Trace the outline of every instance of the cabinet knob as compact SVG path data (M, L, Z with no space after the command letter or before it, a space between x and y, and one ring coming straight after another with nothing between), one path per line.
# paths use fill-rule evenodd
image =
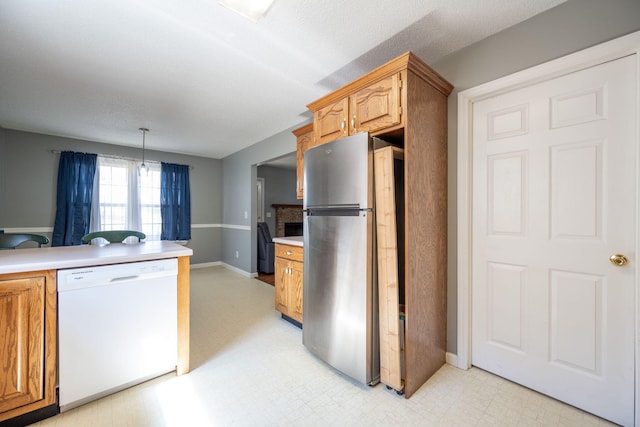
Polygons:
M341 128L344 134L345 132L346 134L346 119L345 117L341 123Z
M351 121L351 128L355 131L357 131L356 124L356 117L354 114Z
M287 251L286 253L287 255L291 255L294 253L291 251Z

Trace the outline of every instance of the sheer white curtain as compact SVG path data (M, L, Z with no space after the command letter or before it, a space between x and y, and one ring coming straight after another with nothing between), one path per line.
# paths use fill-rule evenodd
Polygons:
M127 167L129 187L127 207L127 229L133 230L142 231L141 210L140 196L141 190L137 162L133 161L126 161Z
M93 184L93 188L91 205L90 228L90 232L101 231L100 212L100 169L99 165L100 159L98 156L97 162Z
M98 156L98 162L94 184L94 191L90 229L93 231L123 229L135 230L144 232L141 215L141 191L140 178L138 174L138 163L132 160L109 158Z

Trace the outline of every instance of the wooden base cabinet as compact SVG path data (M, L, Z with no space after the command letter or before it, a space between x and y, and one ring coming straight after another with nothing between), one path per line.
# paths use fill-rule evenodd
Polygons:
M284 315L302 324L303 308L303 247L281 244L277 243L275 246L275 280L274 284L275 288L275 308Z
M55 270L0 275L0 363L2 367L0 374L0 421L2 421L42 409L56 403L56 277Z

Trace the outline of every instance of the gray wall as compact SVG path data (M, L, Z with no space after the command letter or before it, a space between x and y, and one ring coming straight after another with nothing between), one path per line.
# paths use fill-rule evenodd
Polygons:
M263 178L265 182L264 195L265 223L266 222L273 237L276 233L275 210L272 206L274 204L302 204L302 201L296 198L296 191L297 179L296 170L282 168L269 166L257 166L257 177ZM270 213L270 217L266 214Z
M56 185L59 155L51 152L68 150L136 158L140 158L141 149L5 129L4 134L4 144L0 143L1 164L0 175L0 183L6 183L1 205L0 218L0 228L54 227ZM145 156L147 160L163 161L189 165L193 167L190 172L190 177L192 208L192 224L222 224L222 160L147 150ZM192 239L187 245L195 251L191 260L192 264L221 261L221 227L215 228L196 228L192 230Z
M4 173L6 160L5 145L5 130L0 126L0 230L3 226L3 220L5 213L6 208L6 204L1 201L5 200L4 193L5 195L5 182Z
M299 127L297 125L231 155L223 159L223 220L225 225L222 231L222 261L245 272L255 273L257 256L256 227L256 195L255 184L257 176L257 164L295 152L296 146L296 140L291 131ZM238 250L238 258L234 255Z
M449 125L448 178L449 186L448 197L449 203L448 244L448 300L447 351L457 353L457 277L456 273L457 237L457 191L457 96L458 92L518 71L522 70L629 33L640 30L640 0L570 0L569 1L449 56L431 66L456 87L449 98Z

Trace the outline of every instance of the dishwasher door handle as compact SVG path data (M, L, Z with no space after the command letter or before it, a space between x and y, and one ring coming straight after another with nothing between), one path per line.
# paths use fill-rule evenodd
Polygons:
M133 275L129 276L126 276L114 278L113 277L110 281L111 283L115 282L120 281L134 280L139 278L141 276L137 275Z

